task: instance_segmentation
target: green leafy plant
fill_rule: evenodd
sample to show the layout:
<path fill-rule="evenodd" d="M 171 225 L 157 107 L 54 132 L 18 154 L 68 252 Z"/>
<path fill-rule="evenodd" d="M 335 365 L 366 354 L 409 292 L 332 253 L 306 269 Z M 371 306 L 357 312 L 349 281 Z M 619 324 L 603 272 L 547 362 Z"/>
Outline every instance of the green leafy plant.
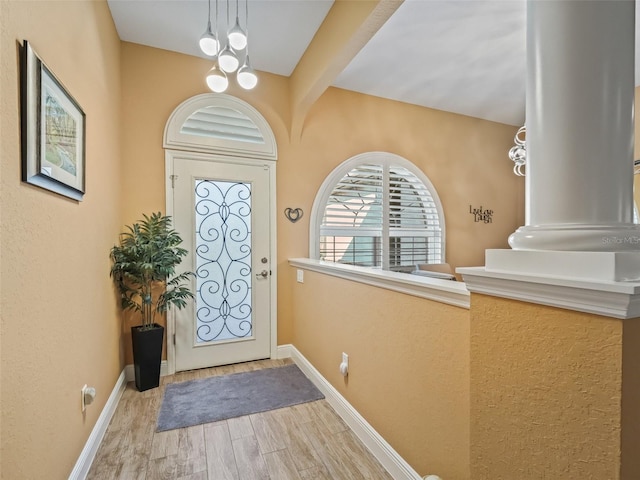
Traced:
<path fill-rule="evenodd" d="M 171 228 L 171 217 L 165 216 L 158 212 L 148 216 L 143 213 L 143 219 L 127 227 L 127 231 L 121 234 L 119 244 L 112 247 L 110 254 L 113 263 L 109 274 L 114 280 L 121 297 L 122 310 L 132 310 L 141 313 L 143 327 L 150 328 L 155 321 L 155 315 L 165 313 L 171 305 L 181 309 L 187 305 L 187 300 L 193 298 L 193 294 L 185 284 L 193 273 L 187 272 L 176 275 L 175 269 L 181 262 L 188 251 L 178 246 L 183 242 L 178 233 Z"/>

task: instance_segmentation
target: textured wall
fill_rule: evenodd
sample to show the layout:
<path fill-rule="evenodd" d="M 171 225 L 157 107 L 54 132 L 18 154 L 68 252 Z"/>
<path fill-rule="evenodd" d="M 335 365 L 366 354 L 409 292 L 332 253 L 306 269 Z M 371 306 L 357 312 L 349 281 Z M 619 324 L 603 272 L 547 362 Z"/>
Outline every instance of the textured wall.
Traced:
<path fill-rule="evenodd" d="M 412 161 L 426 173 L 438 191 L 444 207 L 447 227 L 447 259 L 454 266 L 484 265 L 484 249 L 507 247 L 507 238 L 523 221 L 523 179 L 514 176 L 507 156 L 516 128 L 509 126 L 331 88 L 318 100 L 309 114 L 301 138 L 289 138 L 289 79 L 261 73 L 259 85 L 251 92 L 241 91 L 231 80 L 229 93 L 248 102 L 266 118 L 274 131 L 278 147 L 277 179 L 278 265 L 283 272 L 278 281 L 278 344 L 290 343 L 292 338 L 291 296 L 292 286 L 286 271 L 288 258 L 308 256 L 310 211 L 316 194 L 327 175 L 340 163 L 359 153 L 378 150 L 394 152 Z M 167 120 L 174 108 L 189 97 L 208 92 L 204 78 L 210 66 L 210 61 L 124 42 L 122 52 L 122 130 L 124 169 L 123 182 L 124 214 L 126 223 L 138 219 L 141 213 L 165 209 L 163 132 Z M 495 209 L 493 224 L 475 223 L 469 212 L 469 204 Z M 293 225 L 281 214 L 286 207 L 301 207 L 306 215 Z M 126 362 L 131 363 L 130 352 Z"/>
<path fill-rule="evenodd" d="M 481 295 L 472 294 L 471 323 L 471 471 L 473 479 L 539 480 L 544 479 L 582 480 L 587 478 L 602 479 L 618 479 L 620 472 L 621 399 L 623 330 L 621 320 Z M 637 437 L 634 449 L 637 457 Z"/>
<path fill-rule="evenodd" d="M 640 319 L 624 320 L 623 331 L 623 342 L 622 393 L 622 439 L 621 460 L 622 464 L 621 475 L 621 480 L 634 480 L 640 478 L 640 343 Z"/>
<path fill-rule="evenodd" d="M 204 93 L 210 93 L 204 81 L 212 62 L 203 59 L 124 42 L 122 48 L 122 152 L 124 164 L 122 182 L 124 223 L 130 223 L 139 219 L 143 212 L 165 211 L 165 152 L 162 145 L 165 125 L 173 110 L 186 99 Z M 248 92 L 241 89 L 232 80 L 227 93 L 247 101 L 263 115 L 269 123 L 276 138 L 280 159 L 288 157 L 288 136 L 283 119 L 289 118 L 287 81 L 284 77 L 260 73 L 259 83 L 254 91 Z M 138 322 L 125 321 L 123 328 L 126 364 L 133 363 L 130 338 L 130 326 Z M 285 324 L 279 336 L 290 337 Z M 278 215 L 279 229 L 285 217 Z"/>
<path fill-rule="evenodd" d="M 120 44 L 105 1 L 3 1 L 0 20 L 1 126 L 0 160 L 2 173 L 0 194 L 1 222 L 0 254 L 2 259 L 0 303 L 2 307 L 1 343 L 2 389 L 2 479 L 60 479 L 68 477 L 122 369 L 120 327 L 109 269 L 108 250 L 116 240 L 120 225 L 120 150 L 119 146 Z M 27 39 L 82 107 L 86 115 L 86 194 L 83 202 L 78 203 L 20 182 L 19 92 L 17 42 Z M 83 416 L 80 406 L 80 391 L 85 382 L 98 388 L 95 402 Z"/>
<path fill-rule="evenodd" d="M 304 283 L 295 283 L 296 269 L 290 268 L 285 272 L 293 283 L 294 344 L 320 372 L 392 446 L 420 474 L 437 474 L 447 480 L 465 480 L 469 478 L 469 314 L 468 310 L 308 271 L 304 274 Z M 339 372 L 342 351 L 349 354 L 350 373 L 346 381 Z"/>

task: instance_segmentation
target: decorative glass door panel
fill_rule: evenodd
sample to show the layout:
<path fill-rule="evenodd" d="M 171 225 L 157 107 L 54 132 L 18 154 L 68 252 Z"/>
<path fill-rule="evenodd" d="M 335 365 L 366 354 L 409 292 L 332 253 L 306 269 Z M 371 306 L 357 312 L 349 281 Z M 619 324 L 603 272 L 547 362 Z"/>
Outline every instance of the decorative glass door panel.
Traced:
<path fill-rule="evenodd" d="M 196 310 L 195 340 L 197 344 L 243 339 L 252 336 L 252 254 L 251 233 L 252 195 L 250 183 L 195 179 L 195 212 Z"/>

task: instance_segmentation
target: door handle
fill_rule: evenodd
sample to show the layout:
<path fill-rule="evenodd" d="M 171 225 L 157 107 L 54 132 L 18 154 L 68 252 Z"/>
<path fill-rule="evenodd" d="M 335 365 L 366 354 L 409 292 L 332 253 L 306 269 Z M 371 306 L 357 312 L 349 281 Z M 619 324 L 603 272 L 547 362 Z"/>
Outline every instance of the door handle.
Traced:
<path fill-rule="evenodd" d="M 256 273 L 256 278 L 264 278 L 266 279 L 269 274 L 268 270 L 263 270 L 259 273 Z"/>

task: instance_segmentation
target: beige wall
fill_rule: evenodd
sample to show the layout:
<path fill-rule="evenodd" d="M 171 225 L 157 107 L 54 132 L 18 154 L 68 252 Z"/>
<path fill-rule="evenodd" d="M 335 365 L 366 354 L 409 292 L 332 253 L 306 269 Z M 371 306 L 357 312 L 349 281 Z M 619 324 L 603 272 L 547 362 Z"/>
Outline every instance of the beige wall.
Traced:
<path fill-rule="evenodd" d="M 507 236 L 523 223 L 523 179 L 514 176 L 507 153 L 517 128 L 330 88 L 309 112 L 301 138 L 289 138 L 289 80 L 283 77 L 261 74 L 258 88 L 248 93 L 232 88 L 229 93 L 247 101 L 261 112 L 273 128 L 278 146 L 277 182 L 278 256 L 278 344 L 294 343 L 418 471 L 439 473 L 449 480 L 468 478 L 468 354 L 468 311 L 311 273 L 303 286 L 295 283 L 287 258 L 308 256 L 311 205 L 323 180 L 337 165 L 355 155 L 367 151 L 389 151 L 405 157 L 421 168 L 435 185 L 444 207 L 447 229 L 447 260 L 454 266 L 483 265 L 485 249 L 506 247 Z M 211 62 L 125 42 L 122 48 L 122 85 L 123 193 L 125 222 L 134 221 L 144 211 L 165 210 L 163 132 L 167 119 L 175 107 L 188 98 L 207 91 L 204 79 Z M 336 374 L 342 350 L 352 354 L 352 376 L 347 387 Z M 490 208 L 495 211 L 493 224 L 474 223 L 468 206 Z M 280 213 L 287 207 L 300 207 L 306 212 L 301 221 L 292 224 Z"/>
<path fill-rule="evenodd" d="M 69 475 L 123 367 L 116 300 L 109 276 L 109 249 L 116 240 L 120 225 L 120 153 L 119 144 L 120 44 L 105 1 L 3 1 L 1 5 L 0 79 L 1 103 L 0 114 L 1 138 L 0 248 L 2 261 L 0 303 L 2 310 L 1 342 L 2 390 L 2 479 L 61 479 Z M 27 39 L 82 107 L 86 115 L 86 194 L 83 202 L 78 203 L 21 182 L 17 42 Z M 80 406 L 80 391 L 85 382 L 98 388 L 95 402 L 83 416 Z"/>
<path fill-rule="evenodd" d="M 633 440 L 637 439 L 636 422 L 615 426 L 616 411 L 609 395 L 620 400 L 620 386 L 610 376 L 620 374 L 620 361 L 608 353 L 623 345 L 625 365 L 639 365 L 632 348 L 640 334 L 636 323 L 625 326 L 624 342 L 614 320 L 588 317 L 585 330 L 579 327 L 585 315 L 513 305 L 505 300 L 476 297 L 474 308 L 498 334 L 485 343 L 469 331 L 469 311 L 308 272 L 304 284 L 297 284 L 286 259 L 308 255 L 309 215 L 315 194 L 327 174 L 345 159 L 364 151 L 385 150 L 404 156 L 423 170 L 435 185 L 444 206 L 447 228 L 447 260 L 454 266 L 483 265 L 484 249 L 506 247 L 506 237 L 523 223 L 523 181 L 513 176 L 507 154 L 516 128 L 330 88 L 310 110 L 300 139 L 288 136 L 291 113 L 289 79 L 260 73 L 260 85 L 251 93 L 231 87 L 229 93 L 245 100 L 262 112 L 274 131 L 279 148 L 278 187 L 279 344 L 294 343 L 420 473 L 439 473 L 448 480 L 469 478 L 469 427 L 471 423 L 471 468 L 481 473 L 487 455 L 498 462 L 512 453 L 496 439 L 485 442 L 479 438 L 492 433 L 480 428 L 497 412 L 479 409 L 492 390 L 485 365 L 503 364 L 493 372 L 509 380 L 509 388 L 518 388 L 519 349 L 500 359 L 491 348 L 502 337 L 508 342 L 520 338 L 520 330 L 507 332 L 497 322 L 508 317 L 525 330 L 531 317 L 542 332 L 532 336 L 542 355 L 536 372 L 544 386 L 545 378 L 575 378 L 578 361 L 603 383 L 589 393 L 603 410 L 592 413 L 570 387 L 567 394 L 549 398 L 533 388 L 529 398 L 550 410 L 549 417 L 562 417 L 567 402 L 578 401 L 577 416 L 589 413 L 588 426 L 551 433 L 573 439 L 567 447 L 571 454 L 593 447 L 579 441 L 597 432 L 599 449 L 597 466 L 608 479 L 615 432 L 622 428 L 623 470 L 635 471 L 637 464 Z M 136 221 L 141 214 L 165 209 L 163 133 L 167 118 L 179 102 L 207 90 L 204 81 L 209 61 L 118 41 L 105 1 L 0 1 L 1 40 L 0 99 L 0 185 L 0 278 L 1 438 L 3 478 L 64 478 L 69 474 L 125 362 L 131 363 L 127 324 L 121 326 L 109 273 L 108 252 L 123 224 Z M 87 116 L 87 196 L 79 204 L 20 182 L 17 41 L 27 38 L 82 106 Z M 638 377 L 626 371 L 621 408 L 632 417 L 638 397 Z M 79 406 L 80 388 L 85 382 L 98 387 L 97 402 L 82 416 Z M 473 223 L 468 205 L 494 209 L 494 224 Z M 570 342 L 573 333 L 586 341 L 567 353 L 545 332 L 547 328 Z M 351 374 L 347 383 L 336 373 L 341 351 L 351 354 Z M 294 225 L 280 214 L 286 206 L 303 208 L 306 216 Z M 584 350 L 599 337 L 608 341 L 592 360 Z M 505 401 L 505 410 L 527 418 L 527 406 Z M 552 452 L 533 471 L 547 464 L 562 468 L 563 457 Z M 470 341 L 475 359 L 471 364 L 473 417 L 469 418 Z M 516 443 L 515 469 L 523 466 L 527 450 Z M 124 362 L 122 331 L 126 337 Z"/>
<path fill-rule="evenodd" d="M 516 128 L 478 119 L 331 88 L 316 103 L 310 112 L 300 141 L 293 141 L 293 158 L 284 158 L 279 165 L 279 184 L 285 187 L 279 193 L 283 202 L 295 203 L 309 213 L 316 193 L 327 175 L 338 165 L 354 155 L 368 151 L 388 151 L 406 158 L 419 167 L 428 177 L 436 189 L 443 205 L 445 215 L 447 243 L 447 260 L 453 267 L 484 265 L 484 249 L 507 247 L 507 238 L 523 221 L 523 180 L 512 173 L 512 164 L 507 156 Z M 305 238 L 296 234 L 295 241 L 280 247 L 290 256 L 308 256 L 308 215 L 304 221 L 295 224 L 295 230 L 302 230 Z M 475 223 L 469 212 L 469 205 L 495 210 L 492 224 Z"/>
<path fill-rule="evenodd" d="M 202 93 L 210 93 L 205 83 L 205 75 L 211 67 L 211 61 L 134 44 L 123 42 L 122 47 L 122 151 L 124 166 L 122 181 L 124 223 L 129 223 L 138 220 L 143 212 L 165 211 L 165 154 L 162 146 L 165 125 L 173 110 L 186 99 Z M 285 125 L 289 118 L 288 81 L 284 77 L 260 73 L 260 83 L 254 92 L 248 93 L 232 84 L 227 93 L 247 101 L 265 117 L 275 134 L 280 157 L 288 157 L 288 134 Z M 130 336 L 130 322 L 125 322 L 123 328 L 126 363 L 132 363 Z"/>
<path fill-rule="evenodd" d="M 484 265 L 485 248 L 507 248 L 507 237 L 524 222 L 524 181 L 512 174 L 512 165 L 507 156 L 516 128 L 491 122 L 331 88 L 316 103 L 309 113 L 301 139 L 293 139 L 290 154 L 280 157 L 278 164 L 278 212 L 287 207 L 302 207 L 306 215 L 293 225 L 279 215 L 278 234 L 279 268 L 287 268 L 287 258 L 309 256 L 309 225 L 311 209 L 316 194 L 327 175 L 342 162 L 359 153 L 370 151 L 388 151 L 407 158 L 424 171 L 436 189 L 443 205 L 446 225 L 446 260 L 454 267 Z M 283 275 L 279 283 L 279 343 L 287 343 L 291 340 L 290 321 L 291 288 L 288 278 Z M 469 212 L 469 205 L 495 210 L 493 224 L 475 223 Z"/>
<path fill-rule="evenodd" d="M 427 175 L 437 189 L 444 206 L 447 228 L 447 259 L 454 266 L 484 265 L 484 249 L 505 247 L 507 236 L 523 223 L 523 181 L 511 173 L 512 166 L 507 156 L 516 128 L 504 125 L 331 88 L 319 100 L 310 112 L 301 138 L 290 139 L 288 129 L 290 111 L 288 78 L 261 73 L 259 86 L 250 93 L 234 87 L 232 80 L 229 93 L 250 103 L 266 118 L 274 131 L 278 147 L 277 188 L 278 267 L 283 271 L 288 268 L 287 258 L 308 256 L 310 210 L 316 194 L 325 177 L 338 165 L 352 156 L 366 151 L 385 150 L 401 155 L 418 165 Z M 211 65 L 209 61 L 134 44 L 123 43 L 122 54 L 123 121 L 122 128 L 124 169 L 123 176 L 124 217 L 126 222 L 135 221 L 144 212 L 165 210 L 163 132 L 168 117 L 179 104 L 191 96 L 208 92 L 204 78 Z M 278 344 L 290 343 L 292 339 L 291 287 L 288 276 L 283 272 L 278 281 Z M 474 223 L 469 211 L 469 204 L 495 209 L 494 222 L 490 224 Z M 301 221 L 291 224 L 281 212 L 287 207 L 302 207 L 305 213 Z M 127 340 L 124 348 L 131 349 Z M 130 352 L 126 361 L 131 362 Z"/>
<path fill-rule="evenodd" d="M 448 480 L 469 479 L 469 310 L 307 271 L 303 283 L 294 283 L 296 270 L 290 267 L 285 272 L 292 284 L 294 345 L 420 475 L 437 474 Z M 350 371 L 346 381 L 339 372 L 342 351 L 349 354 Z"/>
<path fill-rule="evenodd" d="M 639 385 L 638 319 L 622 320 L 476 294 L 472 294 L 471 324 L 471 478 L 504 478 L 526 480 L 603 478 L 629 480 L 639 478 L 637 449 L 640 439 L 637 425 Z M 621 450 L 623 454 L 623 473 L 621 477 Z"/>
<path fill-rule="evenodd" d="M 621 480 L 629 480 L 640 478 L 640 455 L 638 455 L 638 447 L 640 443 L 640 389 L 640 343 L 640 319 L 623 321 L 622 366 L 622 394 L 621 413 L 622 417 L 621 452 Z"/>

